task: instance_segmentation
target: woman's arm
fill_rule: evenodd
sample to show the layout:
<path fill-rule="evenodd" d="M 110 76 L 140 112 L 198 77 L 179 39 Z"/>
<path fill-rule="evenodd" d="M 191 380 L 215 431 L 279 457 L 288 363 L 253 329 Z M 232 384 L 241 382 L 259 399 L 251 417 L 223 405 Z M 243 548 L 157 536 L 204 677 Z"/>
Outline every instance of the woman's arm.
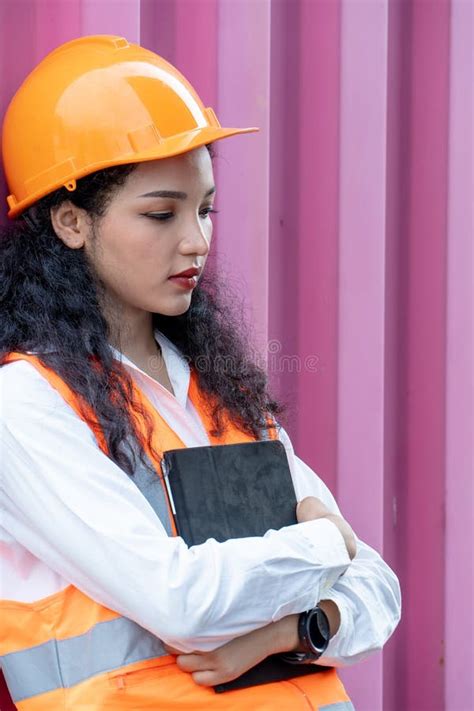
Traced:
<path fill-rule="evenodd" d="M 276 622 L 239 637 L 211 652 L 182 654 L 179 650 L 168 647 L 166 651 L 177 656 L 177 664 L 184 671 L 191 673 L 195 682 L 200 685 L 211 686 L 224 683 L 236 678 L 270 655 L 292 651 L 302 651 L 298 635 L 298 615 L 290 615 Z M 299 522 L 325 517 L 330 519 L 337 525 L 343 536 L 351 559 L 356 555 L 356 543 L 355 536 L 350 526 L 338 515 L 331 513 L 318 498 L 308 497 L 297 505 L 297 518 Z M 329 625 L 330 638 L 336 634 L 340 625 L 340 616 L 338 606 L 332 600 L 323 600 L 318 603 L 326 614 Z"/>
<path fill-rule="evenodd" d="M 359 543 L 363 550 L 357 565 L 361 579 L 355 581 L 349 577 L 349 569 L 319 603 L 328 616 L 330 622 L 331 640 L 325 653 L 316 663 L 325 666 L 347 666 L 362 660 L 383 647 L 398 623 L 400 615 L 400 593 L 397 579 L 388 573 L 386 581 L 378 569 L 370 570 L 370 563 L 364 561 L 366 545 Z M 284 619 L 237 638 L 210 653 L 180 654 L 175 650 L 179 667 L 191 673 L 197 684 L 209 686 L 227 682 L 239 676 L 269 655 L 298 649 L 297 615 L 290 615 Z M 364 579 L 361 570 L 365 567 L 368 577 Z M 380 568 L 380 564 L 375 560 L 375 568 Z"/>
<path fill-rule="evenodd" d="M 347 571 L 330 585 L 322 586 L 319 593 L 319 599 L 331 600 L 337 607 L 340 615 L 340 624 L 337 632 L 331 640 L 325 654 L 318 660 L 319 664 L 338 667 L 350 665 L 362 660 L 374 652 L 381 649 L 394 631 L 401 617 L 401 594 L 399 582 L 396 575 L 376 551 L 361 540 L 357 538 L 357 553 Z M 320 499 L 332 513 L 340 515 L 340 510 L 330 490 L 313 470 L 294 454 L 291 442 L 286 432 L 280 427 L 280 438 L 287 451 L 298 500 L 308 496 L 314 496 Z"/>
<path fill-rule="evenodd" d="M 211 650 L 241 635 L 314 605 L 324 589 L 333 585 L 350 563 L 343 537 L 333 522 L 322 519 L 292 526 L 259 538 L 232 540 L 220 544 L 212 540 L 189 549 L 181 538 L 169 538 L 153 510 L 129 477 L 100 451 L 89 428 L 29 363 L 19 362 L 0 368 L 1 475 L 3 511 L 1 517 L 2 525 L 11 537 L 66 580 L 100 603 L 133 620 L 165 641 L 185 651 Z"/>
<path fill-rule="evenodd" d="M 331 586 L 326 585 L 321 589 L 319 602 L 329 617 L 331 638 L 327 651 L 316 663 L 326 666 L 342 667 L 357 663 L 382 648 L 398 624 L 401 614 L 401 596 L 399 583 L 395 574 L 374 549 L 357 539 L 357 552 L 346 572 Z M 178 662 L 182 668 L 196 673 L 197 683 L 208 684 L 223 683 L 241 674 L 267 656 L 278 652 L 294 650 L 297 644 L 297 615 L 289 615 L 285 619 L 239 638 L 214 651 L 211 656 L 194 654 L 180 656 Z M 332 514 L 340 516 L 340 511 L 331 492 L 314 471 L 295 455 L 290 439 L 284 429 L 280 428 L 279 436 L 286 448 L 298 500 L 308 497 L 317 497 Z"/>
<path fill-rule="evenodd" d="M 177 656 L 177 664 L 184 671 L 190 673 L 197 684 L 211 686 L 231 681 L 256 665 L 270 655 L 292 651 L 301 651 L 297 628 L 299 615 L 290 615 L 276 622 L 239 637 L 211 652 L 183 654 L 177 650 L 168 647 L 166 651 Z M 355 537 L 347 523 L 340 517 L 330 513 L 319 499 L 307 498 L 297 508 L 298 521 L 307 520 L 312 517 L 317 518 L 321 516 L 330 515 L 345 537 L 351 558 L 355 552 Z M 321 600 L 319 605 L 327 615 L 331 638 L 337 633 L 340 623 L 339 609 L 332 600 Z"/>
<path fill-rule="evenodd" d="M 357 551 L 351 565 L 332 587 L 325 590 L 319 603 L 329 617 L 331 640 L 325 653 L 316 663 L 325 666 L 345 666 L 358 662 L 381 648 L 390 636 L 398 623 L 401 609 L 400 588 L 396 576 L 375 551 L 357 539 Z M 298 649 L 297 615 L 290 616 L 231 641 L 210 653 L 178 654 L 177 663 L 183 670 L 191 673 L 196 683 L 207 686 L 224 683 L 239 676 L 269 655 Z M 298 497 L 317 496 L 321 506 L 315 504 L 315 500 L 306 499 L 305 503 L 311 504 L 303 510 L 298 506 L 299 520 L 307 520 L 313 516 L 324 515 L 329 511 L 339 519 L 340 512 L 330 491 L 311 469 L 295 456 L 288 437 L 283 430 L 279 435 L 286 447 Z M 352 530 L 346 523 L 348 539 Z"/>

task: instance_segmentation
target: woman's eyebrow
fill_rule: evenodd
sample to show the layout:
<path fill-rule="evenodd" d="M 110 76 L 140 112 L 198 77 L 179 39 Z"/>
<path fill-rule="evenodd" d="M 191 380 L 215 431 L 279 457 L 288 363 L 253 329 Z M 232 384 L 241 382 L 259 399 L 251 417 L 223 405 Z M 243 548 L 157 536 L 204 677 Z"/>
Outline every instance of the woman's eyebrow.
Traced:
<path fill-rule="evenodd" d="M 188 197 L 187 193 L 179 191 L 167 190 L 159 190 L 146 193 L 138 196 L 140 198 L 156 197 L 157 198 L 168 198 L 184 200 Z M 204 197 L 207 197 L 211 195 L 216 191 L 216 187 L 212 186 L 206 193 Z"/>

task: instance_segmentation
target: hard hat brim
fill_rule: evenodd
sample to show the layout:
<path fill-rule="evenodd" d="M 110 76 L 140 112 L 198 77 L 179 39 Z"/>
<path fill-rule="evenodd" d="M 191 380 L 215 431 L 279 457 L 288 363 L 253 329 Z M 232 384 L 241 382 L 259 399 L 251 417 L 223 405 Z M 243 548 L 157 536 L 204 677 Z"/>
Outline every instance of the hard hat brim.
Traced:
<path fill-rule="evenodd" d="M 53 181 L 51 184 L 32 194 L 23 200 L 16 202 L 7 213 L 10 220 L 15 218 L 41 198 L 67 184 L 98 171 L 110 167 L 174 157 L 230 136 L 260 131 L 258 127 L 238 128 L 229 128 L 213 126 L 196 129 L 164 139 L 159 144 L 148 150 L 128 153 L 109 161 L 98 162 L 81 169 L 77 169 L 69 175 L 63 175 L 60 180 Z M 10 199 L 14 196 L 9 196 L 9 205 Z"/>

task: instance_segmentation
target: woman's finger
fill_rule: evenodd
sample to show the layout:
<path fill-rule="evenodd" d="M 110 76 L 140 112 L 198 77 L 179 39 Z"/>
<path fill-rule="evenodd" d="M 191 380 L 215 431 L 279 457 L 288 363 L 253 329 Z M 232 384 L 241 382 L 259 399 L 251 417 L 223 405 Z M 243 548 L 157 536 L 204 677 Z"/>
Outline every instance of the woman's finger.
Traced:
<path fill-rule="evenodd" d="M 192 677 L 196 684 L 204 686 L 213 686 L 220 683 L 224 683 L 227 679 L 218 678 L 218 675 L 213 671 L 197 671 L 192 673 Z"/>
<path fill-rule="evenodd" d="M 187 672 L 208 671 L 211 669 L 210 661 L 207 655 L 191 654 L 179 654 L 176 659 L 177 666 L 182 670 Z"/>

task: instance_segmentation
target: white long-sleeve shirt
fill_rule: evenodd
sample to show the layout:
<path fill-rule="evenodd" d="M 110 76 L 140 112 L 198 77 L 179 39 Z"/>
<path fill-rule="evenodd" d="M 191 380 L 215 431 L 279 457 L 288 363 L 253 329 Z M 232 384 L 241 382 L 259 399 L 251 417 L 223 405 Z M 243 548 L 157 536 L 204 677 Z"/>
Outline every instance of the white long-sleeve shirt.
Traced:
<path fill-rule="evenodd" d="M 137 622 L 169 644 L 186 652 L 211 650 L 240 635 L 288 615 L 312 608 L 320 599 L 332 599 L 342 615 L 340 627 L 319 663 L 335 666 L 349 665 L 380 649 L 396 627 L 400 616 L 400 590 L 397 578 L 375 550 L 357 539 L 357 555 L 351 563 L 341 534 L 334 524 L 324 518 L 268 532 L 264 537 L 239 539 L 218 543 L 214 540 L 189 548 L 180 537 L 169 537 L 153 509 L 127 474 L 101 452 L 90 429 L 30 363 L 21 360 L 0 368 L 1 490 L 0 529 L 0 598 L 30 603 L 56 593 L 72 584 L 100 603 Z M 190 367 L 175 346 L 158 330 L 156 334 L 174 391 L 174 395 L 121 354 L 114 351 L 146 396 L 187 446 L 209 445 L 206 431 L 188 396 Z M 279 435 L 286 449 L 298 501 L 309 495 L 319 497 L 332 512 L 340 513 L 334 498 L 320 478 L 295 455 L 288 435 L 282 428 Z"/>

